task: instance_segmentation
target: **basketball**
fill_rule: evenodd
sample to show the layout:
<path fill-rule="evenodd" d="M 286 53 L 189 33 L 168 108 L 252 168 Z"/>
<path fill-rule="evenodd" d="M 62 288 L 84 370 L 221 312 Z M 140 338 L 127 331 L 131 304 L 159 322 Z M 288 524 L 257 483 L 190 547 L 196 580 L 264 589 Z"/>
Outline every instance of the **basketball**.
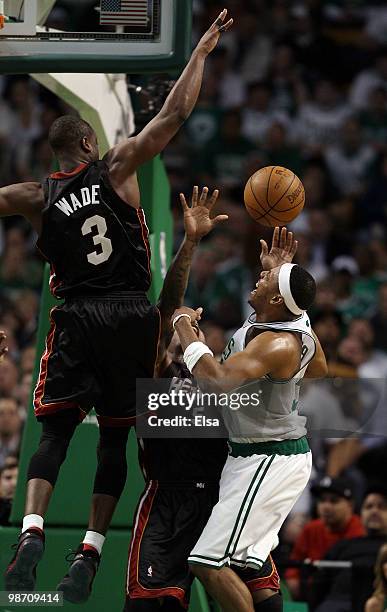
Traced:
<path fill-rule="evenodd" d="M 244 200 L 246 208 L 251 217 L 261 225 L 273 227 L 285 225 L 295 219 L 302 210 L 305 202 L 305 192 L 304 187 L 301 181 L 295 173 L 288 169 L 280 166 L 267 166 L 257 171 L 251 176 L 246 184 L 244 192 Z"/>

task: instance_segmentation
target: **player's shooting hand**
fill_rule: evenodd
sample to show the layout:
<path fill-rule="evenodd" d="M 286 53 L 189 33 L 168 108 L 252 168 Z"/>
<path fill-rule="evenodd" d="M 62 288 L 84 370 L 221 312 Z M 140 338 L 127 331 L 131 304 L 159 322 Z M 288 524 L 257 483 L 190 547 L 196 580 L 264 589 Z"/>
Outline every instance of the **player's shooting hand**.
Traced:
<path fill-rule="evenodd" d="M 195 310 L 188 307 L 183 306 L 175 311 L 173 315 L 171 320 L 172 324 L 179 315 L 189 315 L 179 318 L 175 325 L 177 327 L 181 321 L 187 321 L 189 316 L 191 323 L 193 327 L 197 328 L 198 324 L 198 321 L 200 321 L 203 310 L 201 307 Z"/>
<path fill-rule="evenodd" d="M 8 347 L 6 344 L 6 338 L 7 338 L 4 332 L 2 331 L 0 331 L 0 363 L 2 362 L 4 358 L 8 351 Z"/>
<path fill-rule="evenodd" d="M 215 190 L 209 198 L 209 189 L 204 186 L 199 199 L 199 190 L 196 185 L 193 189 L 191 201 L 191 206 L 188 205 L 184 194 L 180 193 L 180 199 L 184 214 L 184 225 L 187 239 L 195 243 L 199 242 L 202 237 L 206 235 L 219 223 L 228 219 L 228 215 L 219 215 L 213 218 L 209 217 L 219 195 L 219 191 Z"/>
<path fill-rule="evenodd" d="M 229 19 L 226 23 L 225 20 L 227 13 L 227 9 L 223 9 L 223 10 L 215 21 L 203 36 L 200 40 L 195 50 L 205 55 L 206 56 L 213 51 L 217 44 L 220 37 L 221 33 L 227 31 L 231 26 L 233 22 L 233 19 Z"/>
<path fill-rule="evenodd" d="M 261 253 L 260 258 L 263 270 L 269 270 L 279 266 L 285 263 L 291 263 L 297 250 L 298 244 L 297 240 L 295 240 L 292 232 L 288 232 L 285 226 L 280 231 L 280 227 L 275 227 L 273 234 L 272 243 L 270 251 L 268 250 L 268 246 L 265 240 L 260 240 L 261 248 Z"/>

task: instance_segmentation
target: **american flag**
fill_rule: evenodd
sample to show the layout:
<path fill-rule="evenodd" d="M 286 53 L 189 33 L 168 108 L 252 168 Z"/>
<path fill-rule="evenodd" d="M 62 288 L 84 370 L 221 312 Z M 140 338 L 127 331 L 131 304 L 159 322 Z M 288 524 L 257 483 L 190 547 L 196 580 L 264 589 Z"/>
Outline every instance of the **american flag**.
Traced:
<path fill-rule="evenodd" d="M 148 24 L 148 0 L 101 0 L 100 21 L 101 25 L 121 25 L 144 26 Z"/>

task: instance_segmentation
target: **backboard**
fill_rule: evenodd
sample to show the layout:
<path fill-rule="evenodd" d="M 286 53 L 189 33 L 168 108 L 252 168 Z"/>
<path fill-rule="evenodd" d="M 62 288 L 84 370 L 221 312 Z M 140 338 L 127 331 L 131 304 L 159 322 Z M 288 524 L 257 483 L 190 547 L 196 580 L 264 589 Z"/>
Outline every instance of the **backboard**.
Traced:
<path fill-rule="evenodd" d="M 78 5 L 72 0 L 4 0 L 5 26 L 0 31 L 0 73 L 46 73 L 51 72 L 98 73 L 154 73 L 180 70 L 187 61 L 191 48 L 192 0 L 83 0 L 73 12 L 76 18 L 70 18 L 65 30 L 45 27 L 60 9 L 70 11 Z M 86 7 L 83 16 L 79 9 L 80 5 Z"/>

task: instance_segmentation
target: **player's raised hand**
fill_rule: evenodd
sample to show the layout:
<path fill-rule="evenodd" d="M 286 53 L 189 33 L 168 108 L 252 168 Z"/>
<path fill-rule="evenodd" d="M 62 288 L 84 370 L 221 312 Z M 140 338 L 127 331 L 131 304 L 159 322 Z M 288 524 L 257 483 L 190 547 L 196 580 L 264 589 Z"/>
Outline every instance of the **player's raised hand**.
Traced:
<path fill-rule="evenodd" d="M 260 258 L 263 270 L 269 270 L 286 263 L 291 263 L 297 250 L 298 244 L 297 240 L 294 239 L 293 233 L 288 231 L 285 226 L 281 229 L 277 226 L 274 230 L 272 239 L 272 243 L 270 251 L 268 250 L 268 246 L 265 240 L 260 240 L 261 248 L 261 253 Z"/>
<path fill-rule="evenodd" d="M 227 31 L 231 26 L 233 22 L 233 19 L 229 19 L 226 23 L 225 21 L 227 14 L 227 9 L 223 9 L 215 21 L 203 36 L 200 40 L 196 48 L 199 53 L 203 53 L 204 55 L 208 55 L 216 46 L 220 37 L 221 33 Z"/>
<path fill-rule="evenodd" d="M 201 316 L 204 308 L 200 307 L 195 310 L 185 306 L 179 307 L 181 308 L 176 309 L 172 316 L 171 321 L 174 328 L 178 323 L 181 319 L 185 319 L 190 318 L 191 325 L 194 327 L 197 327 L 198 323 L 201 319 Z"/>
<path fill-rule="evenodd" d="M 2 362 L 8 351 L 8 348 L 6 344 L 6 338 L 7 338 L 4 332 L 2 331 L 0 331 L 0 363 Z"/>
<path fill-rule="evenodd" d="M 218 224 L 228 219 L 228 215 L 219 215 L 211 218 L 210 214 L 218 198 L 219 194 L 219 190 L 214 190 L 210 198 L 208 187 L 203 187 L 200 197 L 198 186 L 194 186 L 191 200 L 191 206 L 188 205 L 184 194 L 180 193 L 180 199 L 184 214 L 184 225 L 187 239 L 193 242 L 199 242 L 202 237 L 206 235 Z"/>

